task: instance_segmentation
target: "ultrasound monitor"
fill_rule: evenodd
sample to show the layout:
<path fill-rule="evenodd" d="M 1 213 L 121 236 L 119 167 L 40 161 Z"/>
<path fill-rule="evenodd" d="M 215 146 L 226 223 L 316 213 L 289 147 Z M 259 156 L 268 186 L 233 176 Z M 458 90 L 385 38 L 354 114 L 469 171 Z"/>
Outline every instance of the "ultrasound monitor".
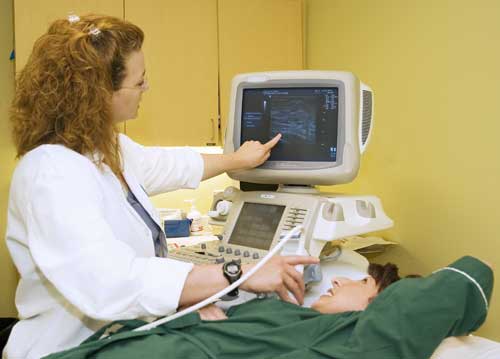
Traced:
<path fill-rule="evenodd" d="M 257 140 L 264 144 L 279 133 L 283 134 L 280 141 L 273 149 L 270 157 L 262 166 L 250 170 L 229 172 L 230 177 L 240 181 L 269 184 L 330 185 L 350 182 L 356 177 L 359 168 L 360 156 L 368 143 L 373 122 L 373 98 L 371 89 L 359 81 L 352 73 L 327 71 L 284 71 L 278 72 L 254 73 L 238 75 L 233 79 L 229 114 L 224 149 L 225 153 L 235 152 L 246 140 Z"/>

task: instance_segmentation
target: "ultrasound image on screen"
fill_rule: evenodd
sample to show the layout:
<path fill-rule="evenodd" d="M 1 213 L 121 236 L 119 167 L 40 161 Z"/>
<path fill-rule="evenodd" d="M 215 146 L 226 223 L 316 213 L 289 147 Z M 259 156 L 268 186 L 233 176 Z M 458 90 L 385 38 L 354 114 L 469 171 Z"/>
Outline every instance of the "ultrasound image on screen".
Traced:
<path fill-rule="evenodd" d="M 268 250 L 271 246 L 273 238 L 286 206 L 261 204 L 245 202 L 240 213 L 228 242 L 230 244 L 239 245 L 257 249 Z"/>
<path fill-rule="evenodd" d="M 311 144 L 315 144 L 316 140 L 316 121 L 318 104 L 314 103 L 315 98 L 307 98 L 295 96 L 283 97 L 285 96 L 273 96 L 270 101 L 271 131 L 271 137 L 276 134 L 282 133 L 283 137 L 283 143 L 294 144 L 299 144 L 304 143 Z"/>
<path fill-rule="evenodd" d="M 269 161 L 296 161 L 335 162 L 337 153 L 338 115 L 338 87 L 330 88 L 283 88 L 261 89 L 243 89 L 243 101 L 241 131 L 241 143 L 248 140 L 257 140 L 263 143 L 268 141 L 278 133 L 282 133 L 282 140 L 273 148 Z"/>

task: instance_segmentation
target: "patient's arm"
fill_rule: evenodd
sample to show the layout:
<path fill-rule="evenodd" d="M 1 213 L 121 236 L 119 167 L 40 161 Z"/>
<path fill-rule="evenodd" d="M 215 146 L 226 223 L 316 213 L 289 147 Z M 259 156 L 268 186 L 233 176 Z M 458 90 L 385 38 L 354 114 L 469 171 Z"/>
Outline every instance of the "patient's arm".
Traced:
<path fill-rule="evenodd" d="M 494 269 L 493 265 L 489 262 L 485 260 L 480 259 L 482 260 L 481 261 L 493 270 L 494 270 Z"/>

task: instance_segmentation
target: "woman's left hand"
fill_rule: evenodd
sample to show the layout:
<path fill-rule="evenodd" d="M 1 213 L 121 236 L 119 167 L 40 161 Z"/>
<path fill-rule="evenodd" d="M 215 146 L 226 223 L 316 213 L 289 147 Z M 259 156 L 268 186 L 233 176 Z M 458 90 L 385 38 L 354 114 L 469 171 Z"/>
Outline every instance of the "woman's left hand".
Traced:
<path fill-rule="evenodd" d="M 228 318 L 225 313 L 222 309 L 213 304 L 210 304 L 198 310 L 201 319 L 204 320 L 212 321 L 219 320 L 223 320 Z"/>
<path fill-rule="evenodd" d="M 273 139 L 262 145 L 259 141 L 248 141 L 244 142 L 238 150 L 233 154 L 233 158 L 236 160 L 239 165 L 240 169 L 248 169 L 256 167 L 260 165 L 268 159 L 270 155 L 271 149 L 278 143 L 281 138 L 281 134 L 277 134 Z"/>

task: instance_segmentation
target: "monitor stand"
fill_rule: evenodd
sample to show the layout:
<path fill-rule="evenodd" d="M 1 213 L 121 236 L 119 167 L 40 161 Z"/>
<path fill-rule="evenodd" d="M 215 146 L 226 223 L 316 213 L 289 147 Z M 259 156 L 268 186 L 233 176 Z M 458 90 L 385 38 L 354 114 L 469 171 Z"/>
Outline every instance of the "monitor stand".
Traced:
<path fill-rule="evenodd" d="M 309 194 L 316 195 L 321 192 L 312 185 L 304 185 L 282 184 L 262 184 L 240 181 L 240 190 L 244 192 L 256 191 L 269 192 L 291 193 L 300 194 Z"/>
<path fill-rule="evenodd" d="M 257 191 L 274 192 L 278 190 L 278 185 L 276 184 L 261 184 L 248 182 L 240 181 L 240 185 L 239 186 L 241 191 L 246 192 L 253 191 Z"/>
<path fill-rule="evenodd" d="M 277 192 L 286 193 L 305 194 L 309 194 L 316 195 L 320 193 L 320 191 L 313 186 L 311 185 L 293 185 L 287 184 L 289 185 L 279 185 Z"/>

